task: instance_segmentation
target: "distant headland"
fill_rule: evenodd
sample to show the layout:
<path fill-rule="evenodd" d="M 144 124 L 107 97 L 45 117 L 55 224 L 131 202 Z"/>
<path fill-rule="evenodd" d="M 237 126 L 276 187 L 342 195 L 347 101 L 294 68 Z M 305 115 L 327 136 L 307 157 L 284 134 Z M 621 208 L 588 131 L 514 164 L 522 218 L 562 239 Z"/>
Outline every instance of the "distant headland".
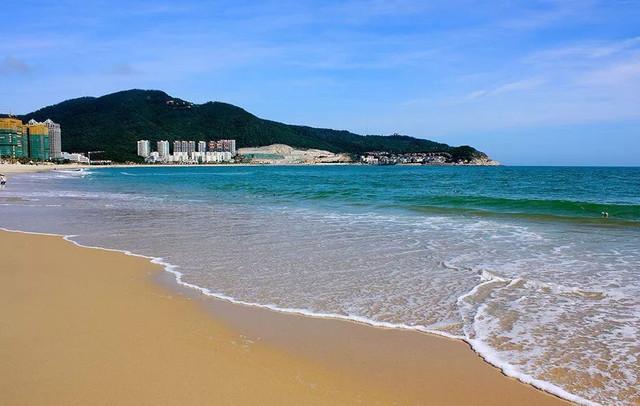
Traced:
<path fill-rule="evenodd" d="M 411 163 L 415 161 L 448 164 L 472 164 L 479 165 L 496 164 L 486 154 L 470 146 L 453 146 L 428 140 L 402 135 L 360 135 L 347 131 L 286 124 L 260 118 L 234 105 L 218 102 L 197 104 L 170 96 L 163 91 L 131 89 L 97 97 L 82 97 L 61 102 L 18 117 L 24 121 L 50 119 L 60 124 L 62 131 L 62 150 L 72 152 L 101 151 L 99 159 L 121 162 L 137 162 L 141 160 L 135 147 L 138 140 L 149 140 L 153 145 L 159 141 L 192 140 L 196 142 L 214 139 L 235 139 L 239 149 L 264 147 L 276 144 L 286 145 L 298 150 L 319 150 L 350 158 L 351 162 L 361 162 L 364 157 L 370 157 L 368 163 Z"/>

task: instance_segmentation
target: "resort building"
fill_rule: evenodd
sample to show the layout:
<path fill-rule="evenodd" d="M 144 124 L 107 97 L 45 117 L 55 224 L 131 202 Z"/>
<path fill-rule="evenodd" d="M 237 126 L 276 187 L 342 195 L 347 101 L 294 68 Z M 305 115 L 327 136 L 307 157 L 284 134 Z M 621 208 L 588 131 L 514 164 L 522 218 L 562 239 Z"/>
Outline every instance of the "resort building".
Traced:
<path fill-rule="evenodd" d="M 162 140 L 157 142 L 157 151 L 161 159 L 165 159 L 166 158 L 170 155 L 169 142 L 165 140 Z"/>
<path fill-rule="evenodd" d="M 44 124 L 48 127 L 49 143 L 49 154 L 51 159 L 62 159 L 61 150 L 61 129 L 60 124 L 55 123 L 50 119 L 44 120 Z"/>
<path fill-rule="evenodd" d="M 26 138 L 24 138 L 24 128 L 21 120 L 11 117 L 6 118 L 0 118 L 0 157 L 20 158 L 26 156 L 24 148 L 24 143 L 26 143 Z"/>
<path fill-rule="evenodd" d="M 155 151 L 153 151 L 145 158 L 145 162 L 153 163 L 162 162 L 162 158 L 160 156 L 159 152 Z"/>
<path fill-rule="evenodd" d="M 49 130 L 46 124 L 38 122 L 32 119 L 28 123 L 26 127 L 28 138 L 28 157 L 37 160 L 44 161 L 50 159 Z M 24 142 L 23 147 L 24 149 Z"/>
<path fill-rule="evenodd" d="M 139 140 L 137 143 L 137 155 L 145 158 L 149 156 L 150 152 L 150 144 L 149 140 Z"/>
<path fill-rule="evenodd" d="M 230 152 L 195 152 L 193 158 L 193 163 L 218 163 L 229 162 L 233 159 Z"/>
<path fill-rule="evenodd" d="M 234 157 L 236 154 L 236 141 L 232 139 L 231 140 L 227 139 L 228 140 L 209 141 L 209 151 L 214 152 L 230 152 Z"/>
<path fill-rule="evenodd" d="M 226 144 L 226 146 L 224 150 L 226 152 L 230 152 L 232 156 L 236 156 L 237 155 L 236 146 L 236 140 L 234 139 L 230 139 L 232 140 L 223 140 Z"/>
<path fill-rule="evenodd" d="M 62 152 L 61 155 L 61 159 L 84 164 L 89 164 L 89 160 L 88 157 L 83 154 L 79 153 L 72 153 Z"/>
<path fill-rule="evenodd" d="M 34 160 L 43 161 L 62 158 L 61 149 L 61 130 L 60 125 L 48 119 L 44 122 L 39 122 L 31 118 L 25 126 L 20 119 L 10 116 L 8 117 L 0 118 L 0 156 L 14 158 L 30 158 Z"/>
<path fill-rule="evenodd" d="M 182 140 L 180 141 L 174 141 L 174 146 L 173 151 L 174 155 L 182 153 L 186 153 L 187 155 L 191 157 L 196 151 L 196 145 L 195 141 L 190 141 Z"/>
<path fill-rule="evenodd" d="M 169 150 L 169 142 L 165 140 L 157 141 L 157 151 L 149 151 L 149 140 L 138 140 L 138 155 L 145 157 L 145 161 L 151 163 L 157 163 L 161 162 L 170 163 L 193 164 L 198 163 L 215 163 L 232 162 L 235 152 L 235 140 L 206 141 L 199 141 L 177 140 L 173 142 L 173 153 L 171 154 Z M 209 151 L 206 150 L 209 146 Z"/>
<path fill-rule="evenodd" d="M 174 152 L 172 161 L 175 162 L 180 162 L 185 163 L 189 161 L 189 157 L 187 152 Z"/>

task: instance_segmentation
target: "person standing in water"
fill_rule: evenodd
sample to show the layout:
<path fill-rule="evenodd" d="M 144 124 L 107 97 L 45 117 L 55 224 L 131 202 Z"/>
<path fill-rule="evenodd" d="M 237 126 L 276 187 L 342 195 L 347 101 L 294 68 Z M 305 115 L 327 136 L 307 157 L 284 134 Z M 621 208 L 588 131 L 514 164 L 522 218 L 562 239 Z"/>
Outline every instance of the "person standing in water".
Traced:
<path fill-rule="evenodd" d="M 6 184 L 6 176 L 4 174 L 0 174 L 0 190 L 5 188 Z"/>

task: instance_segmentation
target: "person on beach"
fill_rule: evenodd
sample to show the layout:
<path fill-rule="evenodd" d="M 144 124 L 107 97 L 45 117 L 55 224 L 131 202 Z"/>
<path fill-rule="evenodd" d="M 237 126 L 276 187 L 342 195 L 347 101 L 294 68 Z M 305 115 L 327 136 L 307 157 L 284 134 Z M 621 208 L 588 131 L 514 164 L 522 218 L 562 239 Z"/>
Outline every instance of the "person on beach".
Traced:
<path fill-rule="evenodd" d="M 6 185 L 6 176 L 4 174 L 0 174 L 0 189 L 4 189 Z"/>

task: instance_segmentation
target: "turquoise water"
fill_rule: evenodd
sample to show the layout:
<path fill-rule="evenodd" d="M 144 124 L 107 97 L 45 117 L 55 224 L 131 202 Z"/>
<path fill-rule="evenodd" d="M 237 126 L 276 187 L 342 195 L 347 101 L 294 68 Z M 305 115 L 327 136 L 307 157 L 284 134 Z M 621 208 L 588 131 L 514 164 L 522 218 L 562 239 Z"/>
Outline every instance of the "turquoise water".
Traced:
<path fill-rule="evenodd" d="M 609 212 L 609 223 L 621 221 L 640 222 L 640 168 L 555 168 L 533 167 L 398 167 L 353 166 L 343 167 L 310 167 L 263 167 L 259 170 L 242 168 L 172 169 L 168 172 L 154 169 L 137 169 L 133 171 L 110 171 L 116 174 L 132 177 L 153 177 L 153 193 L 162 193 L 162 186 L 174 187 L 176 182 L 180 182 L 180 191 L 187 198 L 197 196 L 204 198 L 215 195 L 224 198 L 249 198 L 272 199 L 278 203 L 298 204 L 304 202 L 333 205 L 361 206 L 376 209 L 393 208 L 429 212 L 465 213 L 502 215 L 581 220 L 600 219 L 602 211 Z M 139 187 L 137 180 L 117 176 L 116 185 Z M 212 174 L 219 174 L 219 178 L 209 179 Z M 202 177 L 207 177 L 207 182 L 203 186 Z"/>
<path fill-rule="evenodd" d="M 293 166 L 154 168 L 104 168 L 80 172 L 55 172 L 11 178 L 8 189 L 0 193 L 0 227 L 70 235 L 81 244 L 126 250 L 163 259 L 182 275 L 182 280 L 218 297 L 292 312 L 351 319 L 388 327 L 415 329 L 463 339 L 490 362 L 512 376 L 580 403 L 631 404 L 640 402 L 640 168 L 618 168 Z"/>

